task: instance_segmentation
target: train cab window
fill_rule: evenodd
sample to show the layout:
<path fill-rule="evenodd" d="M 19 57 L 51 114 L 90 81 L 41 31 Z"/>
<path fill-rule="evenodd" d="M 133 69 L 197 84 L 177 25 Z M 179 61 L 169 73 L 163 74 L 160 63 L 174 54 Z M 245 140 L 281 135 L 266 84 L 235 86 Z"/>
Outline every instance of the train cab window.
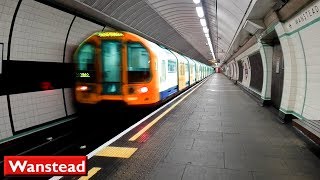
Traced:
<path fill-rule="evenodd" d="M 78 81 L 85 82 L 90 82 L 94 81 L 95 77 L 94 63 L 95 55 L 95 46 L 91 44 L 84 44 L 79 50 L 76 58 L 77 62 L 76 61 L 77 67 L 76 77 Z"/>
<path fill-rule="evenodd" d="M 89 44 L 84 44 L 80 49 L 78 55 L 78 70 L 83 71 L 93 70 L 94 68 L 94 63 L 95 49 L 93 45 Z"/>
<path fill-rule="evenodd" d="M 128 73 L 128 81 L 129 83 L 148 82 L 150 79 L 150 57 L 148 51 L 139 43 L 129 42 L 127 43 L 128 59 L 128 65 L 127 69 Z"/>

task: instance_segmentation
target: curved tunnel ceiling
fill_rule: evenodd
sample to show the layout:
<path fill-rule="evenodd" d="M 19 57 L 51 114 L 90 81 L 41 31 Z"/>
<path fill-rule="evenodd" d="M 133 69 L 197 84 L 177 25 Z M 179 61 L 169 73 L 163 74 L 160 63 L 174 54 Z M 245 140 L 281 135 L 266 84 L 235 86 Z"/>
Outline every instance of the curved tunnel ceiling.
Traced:
<path fill-rule="evenodd" d="M 100 12 L 105 15 L 113 18 L 156 40 L 184 54 L 207 64 L 212 58 L 209 47 L 198 17 L 196 11 L 196 4 L 193 3 L 193 0 L 75 0 Z M 223 60 L 227 51 L 230 47 L 236 33 L 250 4 L 254 0 L 200 0 L 204 10 L 207 23 L 216 59 Z"/>
<path fill-rule="evenodd" d="M 198 16 L 196 12 L 196 6 L 192 0 L 147 0 L 153 9 L 154 8 L 174 29 L 176 29 L 179 34 L 204 56 L 208 60 L 213 58 L 210 52 L 209 46 L 207 46 L 207 41 L 205 36 Z"/>
<path fill-rule="evenodd" d="M 206 13 L 208 24 L 210 31 L 210 36 L 212 40 L 213 46 L 215 53 L 216 59 L 224 60 L 225 54 L 228 50 L 233 40 L 238 28 L 239 27 L 244 16 L 252 0 L 201 0 L 204 5 Z"/>
<path fill-rule="evenodd" d="M 135 29 L 159 41 L 160 42 L 181 52 L 188 56 L 207 64 L 209 64 L 208 61 L 212 59 L 209 48 L 210 47 L 205 45 L 206 40 L 202 31 L 201 26 L 195 11 L 195 6 L 192 1 L 188 2 L 184 0 L 169 0 L 165 1 L 161 0 L 76 0 L 82 3 Z M 197 33 L 192 31 L 198 27 L 199 29 Z M 200 42 L 199 37 L 200 38 L 203 43 Z"/>

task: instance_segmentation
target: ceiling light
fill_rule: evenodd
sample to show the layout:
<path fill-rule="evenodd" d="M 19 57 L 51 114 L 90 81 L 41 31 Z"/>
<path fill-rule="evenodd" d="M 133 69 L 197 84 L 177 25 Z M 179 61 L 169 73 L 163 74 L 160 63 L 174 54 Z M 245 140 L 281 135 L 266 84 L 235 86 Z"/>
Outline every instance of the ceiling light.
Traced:
<path fill-rule="evenodd" d="M 206 20 L 204 19 L 200 19 L 200 23 L 202 26 L 206 26 Z"/>
<path fill-rule="evenodd" d="M 200 18 L 204 17 L 204 13 L 202 7 L 196 7 L 196 9 L 197 13 Z"/>
<path fill-rule="evenodd" d="M 209 29 L 205 26 L 204 28 L 203 26 L 203 31 L 205 34 L 209 32 Z"/>
<path fill-rule="evenodd" d="M 200 3 L 200 0 L 194 0 L 192 1 L 196 4 Z"/>

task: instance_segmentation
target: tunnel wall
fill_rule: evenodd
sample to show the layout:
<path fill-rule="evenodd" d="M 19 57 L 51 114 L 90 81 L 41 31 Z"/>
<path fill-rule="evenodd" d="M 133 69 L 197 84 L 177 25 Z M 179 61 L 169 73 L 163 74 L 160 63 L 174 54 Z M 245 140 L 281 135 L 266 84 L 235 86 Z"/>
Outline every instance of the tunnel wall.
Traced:
<path fill-rule="evenodd" d="M 2 55 L 1 59 L 2 59 L 1 63 L 2 63 L 0 78 L 0 132 L 0 139 L 3 139 L 12 136 L 13 132 L 12 131 L 9 113 L 8 104 L 6 93 L 4 87 L 3 89 L 4 80 L 4 76 L 3 74 L 4 68 L 3 66 L 4 60 L 7 60 L 8 45 L 10 30 L 10 28 L 15 9 L 18 3 L 18 0 L 2 0 L 4 1 L 0 1 L 0 31 L 3 33 L 0 33 L 0 43 L 2 43 Z"/>
<path fill-rule="evenodd" d="M 258 52 L 259 51 L 259 47 L 258 45 L 254 45 L 245 51 L 235 58 L 235 61 L 231 61 L 230 64 L 233 63 L 236 68 L 236 73 L 237 75 L 233 77 L 233 79 L 238 81 L 238 83 L 246 88 L 250 89 L 252 91 L 257 91 L 251 87 L 250 88 L 251 76 L 251 67 L 250 63 L 249 58 L 250 55 Z M 239 80 L 239 71 L 242 71 L 242 77 L 240 81 Z M 242 67 L 243 68 L 239 69 L 238 63 L 241 63 Z M 258 92 L 259 94 L 261 93 L 259 92 Z"/>
<path fill-rule="evenodd" d="M 76 112 L 73 102 L 73 71 L 72 55 L 78 44 L 94 32 L 112 28 L 103 26 L 103 24 L 91 21 L 84 17 L 80 17 L 65 10 L 33 0 L 0 0 L 0 7 L 0 44 L 3 51 L 0 75 L 0 140 L 25 131 L 54 121 L 72 115 Z"/>
<path fill-rule="evenodd" d="M 279 22 L 275 24 L 271 24 L 267 29 L 269 33 L 274 29 L 279 39 L 283 53 L 284 63 L 284 82 L 280 110 L 281 111 L 286 114 L 291 114 L 301 119 L 320 120 L 320 103 L 319 99 L 320 85 L 320 63 L 319 59 L 320 55 L 320 35 L 320 1 L 318 0 L 310 4 L 298 12 L 288 20 L 285 22 Z M 243 66 L 243 82 L 239 81 L 238 83 L 254 91 L 253 89 L 249 87 L 252 78 L 245 78 L 245 64 L 250 67 L 250 63 L 247 61 L 248 56 L 260 51 L 263 68 L 263 81 L 261 93 L 255 91 L 260 95 L 262 100 L 271 100 L 271 94 L 272 66 L 273 46 L 262 42 L 260 37 L 257 43 L 235 58 L 237 61 L 241 61 Z M 227 65 L 231 65 L 230 61 Z M 224 73 L 229 77 L 228 73 Z"/>
<path fill-rule="evenodd" d="M 320 103 L 319 99 L 320 85 L 320 63 L 319 59 L 320 55 L 320 35 L 319 37 L 320 29 L 320 1 L 315 1 L 306 7 L 286 22 L 277 24 L 275 28 L 279 37 L 282 48 L 283 49 L 285 66 L 284 88 L 284 92 L 281 104 L 281 110 L 286 113 L 291 113 L 303 119 L 304 118 L 314 120 L 320 120 Z"/>

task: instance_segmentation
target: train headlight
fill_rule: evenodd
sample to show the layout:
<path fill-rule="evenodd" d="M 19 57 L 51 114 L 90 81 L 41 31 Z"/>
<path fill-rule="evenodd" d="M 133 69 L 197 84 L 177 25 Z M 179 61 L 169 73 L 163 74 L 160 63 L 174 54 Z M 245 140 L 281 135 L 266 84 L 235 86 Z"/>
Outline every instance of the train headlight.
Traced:
<path fill-rule="evenodd" d="M 140 92 L 143 93 L 144 93 L 148 92 L 148 88 L 146 87 L 142 87 L 141 89 L 140 87 Z"/>
<path fill-rule="evenodd" d="M 79 91 L 88 91 L 89 90 L 88 86 L 83 86 L 85 85 L 81 86 L 78 86 L 77 89 Z"/>

